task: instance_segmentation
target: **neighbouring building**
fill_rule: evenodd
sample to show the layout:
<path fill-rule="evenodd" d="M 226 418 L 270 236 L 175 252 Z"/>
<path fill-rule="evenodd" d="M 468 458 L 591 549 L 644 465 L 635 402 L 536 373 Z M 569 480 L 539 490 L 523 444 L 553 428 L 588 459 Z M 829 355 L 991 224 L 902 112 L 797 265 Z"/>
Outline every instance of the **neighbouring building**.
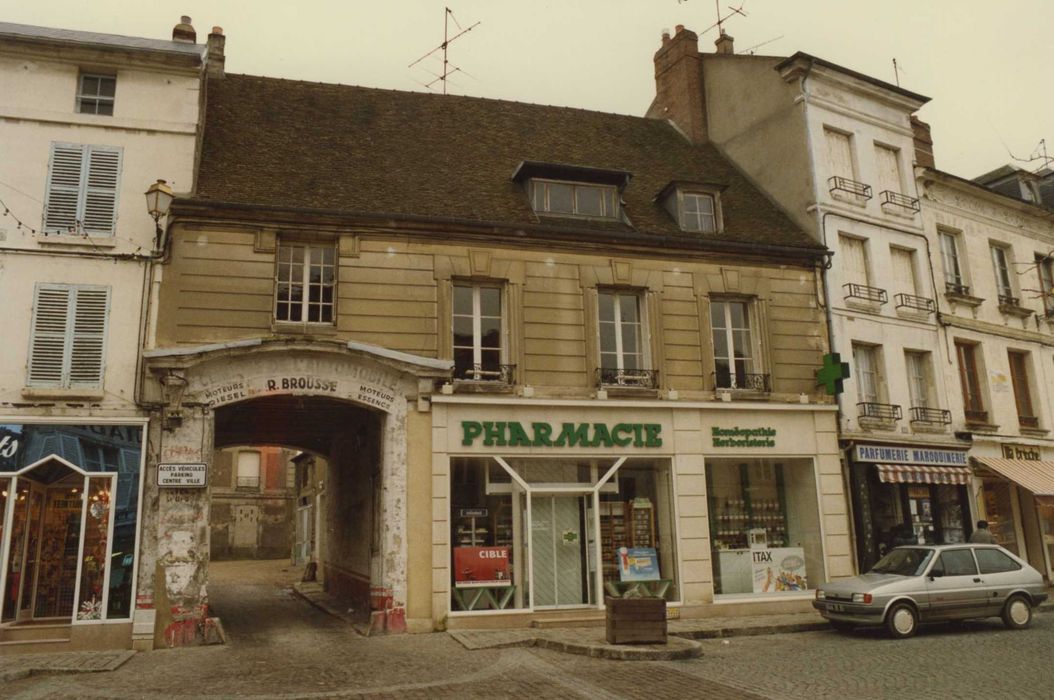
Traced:
<path fill-rule="evenodd" d="M 211 495 L 210 514 L 210 559 L 272 559 L 289 558 L 294 536 L 295 482 L 294 451 L 267 445 L 226 447 L 217 450 L 210 465 L 209 486 Z"/>
<path fill-rule="evenodd" d="M 177 189 L 192 190 L 197 129 L 208 47 L 195 42 L 193 29 L 183 20 L 169 41 L 0 23 L 0 96 L 0 293 L 7 302 L 4 361 L 0 368 L 0 651 L 61 650 L 130 645 L 136 608 L 150 604 L 136 587 L 138 579 L 154 576 L 138 555 L 142 534 L 144 439 L 148 413 L 141 409 L 140 349 L 153 330 L 147 310 L 153 262 L 158 252 L 156 230 L 143 198 L 144 190 L 161 178 Z"/>
<path fill-rule="evenodd" d="M 987 520 L 999 543 L 1028 561 L 1050 580 L 1054 580 L 1054 422 L 1054 225 L 1050 210 L 1021 191 L 991 190 L 979 184 L 930 167 L 918 170 L 925 225 L 935 254 L 934 267 L 943 312 L 940 348 L 946 359 L 942 364 L 954 418 L 953 430 L 970 444 L 969 456 L 976 475 L 971 486 L 975 512 Z"/>
<path fill-rule="evenodd" d="M 345 599 L 374 629 L 391 631 L 524 625 L 536 620 L 601 615 L 605 595 L 643 586 L 668 598 L 673 615 L 702 616 L 713 611 L 806 610 L 816 582 L 853 573 L 848 515 L 839 459 L 835 405 L 814 380 L 828 349 L 820 274 L 827 250 L 781 212 L 714 148 L 659 120 L 492 100 L 400 92 L 229 74 L 210 77 L 197 188 L 172 204 L 159 298 L 156 348 L 146 351 L 143 380 L 153 415 L 148 466 L 174 459 L 209 462 L 215 445 L 276 444 L 326 460 L 322 479 L 299 457 L 301 518 L 315 521 L 317 569 L 328 591 Z M 149 467 L 145 485 L 151 525 L 139 586 L 155 602 L 157 643 L 190 643 L 208 614 L 208 493 L 159 488 Z"/>
<path fill-rule="evenodd" d="M 838 401 L 840 442 L 850 491 L 857 565 L 865 571 L 895 542 L 959 542 L 968 537 L 972 528 L 967 453 L 970 444 L 953 431 L 941 345 L 940 308 L 930 263 L 940 253 L 927 237 L 913 173 L 917 147 L 926 145 L 928 131 L 913 115 L 929 98 L 804 53 L 781 57 L 734 54 L 732 37 L 722 33 L 713 52 L 699 52 L 696 34 L 680 27 L 673 37 L 665 36 L 655 60 L 657 95 L 647 115 L 672 121 L 695 140 L 712 142 L 769 195 L 792 220 L 832 252 L 822 300 L 832 335 L 831 346 L 851 370 Z"/>

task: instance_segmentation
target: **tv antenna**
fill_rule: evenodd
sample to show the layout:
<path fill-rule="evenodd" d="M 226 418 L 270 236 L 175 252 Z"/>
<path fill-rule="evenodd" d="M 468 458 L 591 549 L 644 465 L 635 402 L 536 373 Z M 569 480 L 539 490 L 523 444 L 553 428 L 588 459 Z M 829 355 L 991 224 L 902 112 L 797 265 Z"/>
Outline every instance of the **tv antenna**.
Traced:
<path fill-rule="evenodd" d="M 457 66 L 451 66 L 448 60 L 448 47 L 453 41 L 462 36 L 481 24 L 480 20 L 466 28 L 462 28 L 450 8 L 445 6 L 444 19 L 444 38 L 441 44 L 407 66 L 411 68 L 437 52 L 442 50 L 443 66 L 442 74 L 430 73 L 435 76 L 435 80 L 423 85 L 430 90 L 436 82 L 441 82 L 443 87 L 443 94 L 447 94 L 447 85 L 449 76 L 456 72 L 468 74 Z M 449 22 L 452 18 L 459 31 L 455 36 L 449 36 Z"/>
<path fill-rule="evenodd" d="M 753 55 L 756 50 L 761 47 L 781 39 L 786 35 L 781 35 L 776 37 L 752 46 L 742 51 L 738 51 L 737 53 L 744 54 L 749 54 Z"/>

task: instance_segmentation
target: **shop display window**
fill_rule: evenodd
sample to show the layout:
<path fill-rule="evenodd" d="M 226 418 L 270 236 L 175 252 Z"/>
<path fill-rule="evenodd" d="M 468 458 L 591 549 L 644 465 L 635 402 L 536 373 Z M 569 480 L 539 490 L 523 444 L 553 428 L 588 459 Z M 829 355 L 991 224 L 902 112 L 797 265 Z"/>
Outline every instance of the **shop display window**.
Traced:
<path fill-rule="evenodd" d="M 1018 556 L 1023 556 L 1018 545 L 1014 514 L 1014 509 L 1012 491 L 1013 485 L 1006 481 L 998 479 L 984 479 L 982 492 L 983 496 L 983 511 L 989 524 L 989 528 L 997 543 Z"/>
<path fill-rule="evenodd" d="M 1044 497 L 1037 500 L 1037 511 L 1042 539 L 1044 545 L 1047 551 L 1047 558 L 1048 574 L 1054 573 L 1054 498 L 1050 497 Z"/>
<path fill-rule="evenodd" d="M 791 593 L 806 590 L 824 579 L 822 540 L 813 461 L 809 459 L 770 460 L 766 459 L 713 459 L 706 462 L 708 502 L 715 594 L 726 595 Z"/>
<path fill-rule="evenodd" d="M 628 585 L 671 599 L 676 597 L 676 559 L 671 486 L 668 467 L 644 460 L 612 459 L 535 459 L 499 458 L 458 458 L 451 460 L 451 605 L 455 612 L 600 606 L 606 595 L 620 595 Z"/>
<path fill-rule="evenodd" d="M 85 497 L 87 503 L 84 524 L 84 541 L 81 562 L 81 575 L 77 613 L 77 620 L 97 620 L 102 618 L 105 582 L 105 575 L 110 518 L 111 477 L 97 477 L 88 479 L 89 484 Z"/>

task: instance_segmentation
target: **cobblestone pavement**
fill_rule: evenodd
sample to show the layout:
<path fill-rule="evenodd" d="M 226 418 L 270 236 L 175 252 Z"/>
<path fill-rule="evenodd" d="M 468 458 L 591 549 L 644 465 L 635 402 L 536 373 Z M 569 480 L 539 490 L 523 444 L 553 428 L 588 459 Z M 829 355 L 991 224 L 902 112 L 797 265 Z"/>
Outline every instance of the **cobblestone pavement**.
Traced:
<path fill-rule="evenodd" d="M 702 659 L 672 662 L 619 662 L 529 648 L 467 650 L 447 634 L 364 638 L 287 591 L 286 584 L 243 573 L 224 585 L 213 582 L 210 594 L 228 632 L 228 645 L 139 653 L 114 672 L 70 675 L 37 675 L 7 683 L 0 690 L 4 698 L 268 698 L 523 698 L 618 698 L 705 697 L 717 700 L 786 700 L 794 698 L 1051 698 L 1054 681 L 1054 613 L 1037 614 L 1033 629 L 1022 632 L 1005 631 L 997 621 L 925 628 L 914 640 L 894 641 L 869 631 L 843 635 L 830 631 L 706 640 Z"/>

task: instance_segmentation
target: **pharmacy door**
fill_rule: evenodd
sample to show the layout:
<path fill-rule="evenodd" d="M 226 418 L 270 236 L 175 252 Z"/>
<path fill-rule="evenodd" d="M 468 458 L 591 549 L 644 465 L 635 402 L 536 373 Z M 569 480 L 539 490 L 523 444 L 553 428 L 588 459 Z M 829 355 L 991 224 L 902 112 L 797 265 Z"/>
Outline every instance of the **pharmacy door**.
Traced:
<path fill-rule="evenodd" d="M 535 608 L 579 607 L 596 603 L 594 561 L 590 550 L 595 547 L 592 504 L 593 496 L 591 492 L 587 494 L 558 495 L 530 494 L 531 541 L 533 584 L 533 604 Z"/>

